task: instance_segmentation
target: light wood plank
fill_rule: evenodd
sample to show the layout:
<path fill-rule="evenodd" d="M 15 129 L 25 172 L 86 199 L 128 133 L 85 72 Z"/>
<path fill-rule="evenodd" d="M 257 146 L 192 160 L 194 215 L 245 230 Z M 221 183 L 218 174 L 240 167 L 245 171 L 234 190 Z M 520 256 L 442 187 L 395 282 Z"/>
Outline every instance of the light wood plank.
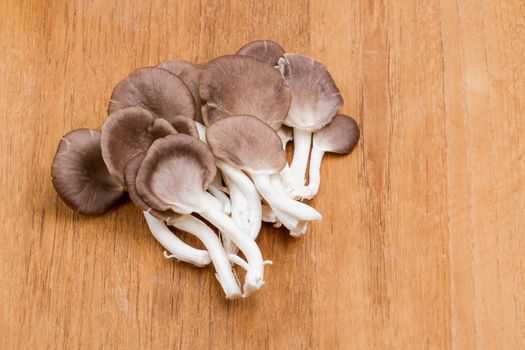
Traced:
<path fill-rule="evenodd" d="M 340 1 L 161 1 L 147 2 L 19 1 L 0 1 L 0 147 L 4 152 L 0 159 L 1 281 L 0 348 L 198 348 L 261 349 L 352 348 L 525 349 L 525 163 L 525 101 L 525 7 L 522 1 Z M 305 238 L 291 239 L 281 230 L 265 227 L 259 242 L 265 257 L 273 260 L 264 290 L 246 301 L 226 302 L 210 268 L 199 269 L 161 258 L 162 248 L 151 238 L 138 211 L 128 203 L 102 217 L 87 218 L 76 215 L 57 198 L 49 178 L 51 161 L 61 135 L 77 127 L 99 127 L 105 121 L 107 101 L 114 85 L 132 70 L 174 57 L 203 63 L 216 56 L 231 53 L 248 41 L 269 37 L 281 43 L 288 51 L 305 53 L 326 64 L 340 87 L 346 103 L 341 111 L 355 117 L 362 129 L 361 142 L 349 157 L 328 156 L 323 166 L 321 191 L 312 204 L 324 214 L 323 222 L 311 225 Z"/>

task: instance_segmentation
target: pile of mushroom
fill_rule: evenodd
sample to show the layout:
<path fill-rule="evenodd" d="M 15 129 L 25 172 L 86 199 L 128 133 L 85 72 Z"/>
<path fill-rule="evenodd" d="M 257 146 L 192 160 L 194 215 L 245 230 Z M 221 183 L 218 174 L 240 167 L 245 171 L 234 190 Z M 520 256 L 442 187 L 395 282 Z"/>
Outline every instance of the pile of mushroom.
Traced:
<path fill-rule="evenodd" d="M 294 238 L 306 233 L 308 222 L 321 220 L 321 213 L 299 200 L 314 198 L 319 189 L 321 161 L 325 152 L 349 154 L 359 140 L 359 130 L 355 121 L 348 116 L 336 114 L 343 104 L 343 99 L 331 76 L 323 65 L 304 55 L 286 53 L 279 44 L 266 40 L 248 43 L 234 55 L 221 56 L 206 63 L 196 64 L 179 60 L 164 62 L 157 66 L 137 69 L 116 85 L 109 102 L 108 117 L 101 130 L 79 129 L 66 133 L 60 142 L 52 165 L 52 180 L 57 193 L 67 205 L 81 214 L 101 215 L 122 201 L 125 192 L 142 213 L 153 236 L 166 249 L 164 256 L 202 267 L 212 263 L 227 299 L 246 297 L 264 286 L 264 267 L 272 261 L 265 260 L 256 242 L 263 221 L 273 223 L 275 227 L 284 226 Z M 198 249 L 184 242 L 178 235 L 179 230 L 192 234 L 203 243 L 205 249 Z M 287 165 L 286 144 L 294 139 L 293 161 Z M 242 288 L 233 268 L 235 264 L 246 271 Z M 309 162 L 309 183 L 305 182 Z"/>

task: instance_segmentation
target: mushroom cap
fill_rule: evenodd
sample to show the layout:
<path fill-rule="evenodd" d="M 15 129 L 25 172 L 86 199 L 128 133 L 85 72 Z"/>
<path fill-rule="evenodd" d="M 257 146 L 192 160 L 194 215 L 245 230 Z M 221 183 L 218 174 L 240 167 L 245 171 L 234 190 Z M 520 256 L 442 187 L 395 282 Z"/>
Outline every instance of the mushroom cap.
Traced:
<path fill-rule="evenodd" d="M 290 53 L 286 53 L 283 58 L 279 59 L 279 67 L 284 81 L 290 86 L 292 93 L 292 99 L 287 118 L 284 120 L 284 124 L 304 130 L 314 132 L 320 129 L 330 122 L 335 115 L 337 111 L 343 104 L 343 99 L 333 79 L 327 70 L 325 66 L 307 56 Z"/>
<path fill-rule="evenodd" d="M 216 122 L 209 126 L 206 131 L 206 140 L 215 157 L 238 168 L 252 173 L 265 174 L 271 174 L 276 173 L 282 169 L 286 162 L 286 156 L 282 146 L 281 140 L 275 131 L 270 127 L 259 119 L 252 116 L 244 115 L 238 115 L 226 118 Z"/>
<path fill-rule="evenodd" d="M 166 120 L 175 128 L 178 133 L 180 133 L 195 137 L 199 137 L 196 125 L 194 120 L 186 117 L 178 115 L 178 116 L 171 117 Z"/>
<path fill-rule="evenodd" d="M 179 77 L 186 85 L 189 89 L 193 97 L 195 105 L 195 120 L 203 124 L 203 120 L 201 114 L 201 110 L 202 102 L 200 98 L 198 89 L 199 85 L 199 79 L 201 71 L 205 65 L 191 65 L 191 66 L 182 71 L 179 75 Z"/>
<path fill-rule="evenodd" d="M 255 116 L 271 126 L 274 130 L 278 130 L 287 114 L 290 105 L 291 97 L 290 89 L 283 81 L 278 71 L 270 65 L 252 57 L 246 56 L 227 55 L 215 59 L 209 62 L 200 74 L 199 89 L 200 98 L 222 113 L 216 113 L 216 118 L 210 118 L 210 114 L 206 113 L 209 120 L 214 122 L 227 116 L 243 114 Z"/>
<path fill-rule="evenodd" d="M 170 209 L 181 214 L 187 214 L 200 211 L 202 207 L 203 194 L 212 182 L 216 174 L 215 158 L 206 145 L 196 138 L 182 134 L 175 134 L 155 141 L 149 149 L 146 156 L 141 165 L 135 182 L 137 187 L 137 191 L 144 201 L 149 204 L 155 209 L 163 211 Z"/>
<path fill-rule="evenodd" d="M 244 55 L 253 57 L 270 64 L 273 66 L 277 65 L 279 58 L 283 57 L 285 52 L 283 48 L 276 42 L 271 40 L 257 40 L 247 44 L 237 51 L 236 55 Z"/>
<path fill-rule="evenodd" d="M 153 142 L 157 139 L 176 132 L 172 125 L 167 121 L 163 119 L 155 118 L 153 114 L 147 110 L 140 107 L 136 106 L 118 110 L 110 115 L 102 128 L 101 145 L 103 158 L 109 171 L 119 184 L 125 187 L 124 170 L 128 162 L 136 155 L 147 150 Z"/>
<path fill-rule="evenodd" d="M 191 62 L 183 60 L 170 60 L 159 63 L 156 67 L 164 69 L 166 70 L 173 74 L 177 75 L 177 76 L 183 71 L 188 68 L 192 67 L 193 65 Z"/>
<path fill-rule="evenodd" d="M 329 124 L 328 124 L 322 129 L 314 133 L 313 138 L 313 146 L 326 152 L 342 154 L 350 153 L 356 145 L 360 136 L 359 127 L 354 119 L 345 115 L 336 115 Z"/>
<path fill-rule="evenodd" d="M 218 108 L 212 104 L 207 103 L 201 107 L 201 116 L 205 125 L 208 126 L 222 119 L 232 116 L 233 115 L 229 113 L 222 110 Z"/>
<path fill-rule="evenodd" d="M 54 187 L 60 197 L 68 206 L 82 214 L 89 215 L 99 215 L 104 213 L 114 206 L 124 193 L 122 187 L 113 178 L 108 171 L 102 157 L 100 145 L 100 132 L 90 129 L 76 129 L 64 135 L 58 146 L 52 165 L 51 174 Z"/>
<path fill-rule="evenodd" d="M 123 108 L 139 105 L 151 111 L 156 117 L 163 118 L 167 118 L 173 115 L 183 115 L 189 118 L 194 118 L 195 112 L 195 106 L 193 98 L 190 91 L 180 78 L 164 69 L 153 67 L 147 67 L 135 70 L 123 80 L 117 84 L 112 94 L 108 109 L 110 114 Z"/>
<path fill-rule="evenodd" d="M 146 152 L 142 152 L 142 153 L 135 155 L 128 163 L 125 169 L 125 178 L 129 196 L 132 201 L 140 210 L 149 212 L 153 216 L 159 220 L 164 221 L 168 221 L 172 218 L 180 215 L 170 210 L 164 211 L 159 211 L 151 208 L 139 195 L 136 188 L 136 178 L 140 167 L 146 155 Z"/>

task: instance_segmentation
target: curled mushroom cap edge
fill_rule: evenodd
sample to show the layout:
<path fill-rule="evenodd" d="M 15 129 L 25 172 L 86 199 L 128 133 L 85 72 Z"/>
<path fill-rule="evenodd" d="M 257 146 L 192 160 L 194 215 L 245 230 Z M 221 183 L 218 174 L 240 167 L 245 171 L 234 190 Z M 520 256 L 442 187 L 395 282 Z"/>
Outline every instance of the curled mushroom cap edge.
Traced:
<path fill-rule="evenodd" d="M 106 212 L 118 203 L 124 193 L 123 187 L 116 182 L 109 172 L 102 158 L 100 143 L 100 132 L 92 129 L 75 129 L 64 135 L 59 144 L 52 165 L 51 174 L 53 186 L 60 197 L 68 206 L 84 215 L 100 215 Z"/>

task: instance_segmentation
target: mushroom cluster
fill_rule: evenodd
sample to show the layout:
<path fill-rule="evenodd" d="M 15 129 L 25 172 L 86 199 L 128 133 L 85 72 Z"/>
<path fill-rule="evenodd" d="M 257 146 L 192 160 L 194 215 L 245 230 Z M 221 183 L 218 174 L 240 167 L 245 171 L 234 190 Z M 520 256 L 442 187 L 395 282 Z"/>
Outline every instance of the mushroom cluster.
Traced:
<path fill-rule="evenodd" d="M 306 233 L 308 222 L 321 220 L 321 214 L 301 200 L 313 198 L 319 190 L 321 161 L 325 152 L 349 154 L 359 140 L 359 128 L 351 117 L 336 114 L 343 104 L 342 96 L 325 66 L 304 55 L 286 53 L 279 44 L 267 39 L 246 44 L 236 54 L 223 56 L 201 64 L 178 60 L 164 62 L 155 67 L 138 68 L 115 86 L 109 102 L 107 119 L 99 131 L 88 129 L 75 129 L 62 137 L 52 164 L 52 182 L 60 198 L 73 209 L 84 215 L 101 215 L 120 203 L 125 193 L 142 213 L 153 236 L 166 249 L 164 256 L 202 267 L 212 263 L 227 299 L 246 297 L 264 286 L 264 267 L 272 261 L 265 260 L 256 242 L 263 221 L 272 223 L 276 227 L 284 226 L 292 236 L 297 237 Z M 191 234 L 203 243 L 205 249 L 198 249 L 183 241 L 177 234 L 179 230 Z M 246 271 L 242 288 L 233 268 L 235 264 Z M 289 166 L 286 156 L 286 145 L 294 140 L 293 160 Z M 309 183 L 305 182 L 309 162 Z"/>

